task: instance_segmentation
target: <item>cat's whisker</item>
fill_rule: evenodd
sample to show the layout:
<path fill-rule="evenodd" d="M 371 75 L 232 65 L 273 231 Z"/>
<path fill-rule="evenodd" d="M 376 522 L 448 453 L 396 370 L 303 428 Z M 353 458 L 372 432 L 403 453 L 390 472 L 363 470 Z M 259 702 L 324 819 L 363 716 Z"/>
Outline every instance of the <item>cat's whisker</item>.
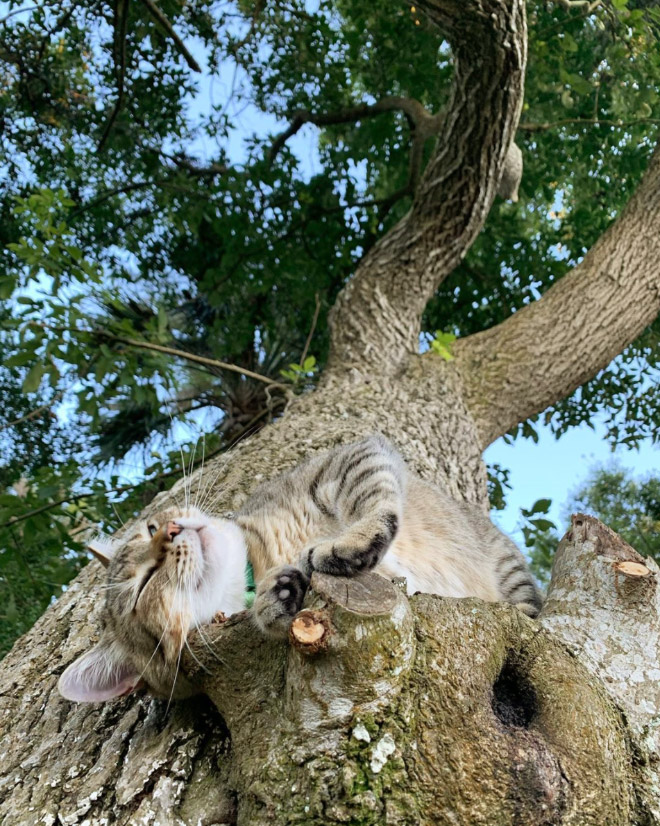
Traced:
<path fill-rule="evenodd" d="M 172 683 L 172 686 L 165 712 L 167 715 L 172 701 L 176 683 L 178 676 L 183 648 L 181 645 L 177 659 L 175 671 Z M 184 637 L 183 618 L 181 615 L 181 634 L 182 640 Z"/>
<path fill-rule="evenodd" d="M 184 640 L 184 645 L 187 649 L 190 654 L 197 664 L 207 673 L 211 673 L 209 669 L 205 667 L 201 661 L 197 657 L 192 650 L 190 646 L 186 637 Z"/>
<path fill-rule="evenodd" d="M 227 466 L 230 458 L 229 451 L 226 455 L 222 457 L 218 469 L 209 478 L 205 485 L 203 501 L 199 506 L 200 510 L 207 511 L 212 503 L 218 500 L 223 490 L 222 485 L 219 491 L 215 492 L 214 489 L 215 485 Z M 215 493 L 215 499 L 211 498 Z"/>
<path fill-rule="evenodd" d="M 215 493 L 215 498 L 211 499 L 214 494 L 213 487 L 231 459 L 237 447 L 240 443 L 251 435 L 252 430 L 241 435 L 221 456 L 222 461 L 218 470 L 209 480 L 205 486 L 205 495 L 199 508 L 205 512 L 210 512 L 213 506 L 220 498 L 225 488 L 221 486 L 219 490 Z"/>
<path fill-rule="evenodd" d="M 183 484 L 184 496 L 185 509 L 189 508 L 188 507 L 187 490 L 186 484 L 185 459 L 182 446 L 180 444 L 179 450 L 181 457 L 181 464 Z"/>
<path fill-rule="evenodd" d="M 112 505 L 113 511 L 115 514 L 122 527 L 125 526 L 125 522 L 120 516 L 115 504 L 113 502 Z"/>
<path fill-rule="evenodd" d="M 196 630 L 202 642 L 212 656 L 223 666 L 226 664 L 217 654 L 213 648 L 210 642 L 202 630 L 202 625 L 193 618 L 193 624 L 194 630 Z M 192 582 L 189 587 L 186 595 L 189 602 L 192 602 Z"/>
<path fill-rule="evenodd" d="M 170 608 L 164 629 L 151 656 L 140 675 L 140 679 L 142 679 L 161 645 L 166 633 L 167 633 L 173 614 L 175 599 L 173 599 L 171 603 Z M 176 589 L 175 591 L 175 598 L 176 596 Z"/>
<path fill-rule="evenodd" d="M 198 503 L 200 498 L 201 489 L 202 485 L 204 468 L 205 454 L 205 433 L 202 436 L 202 455 L 201 466 L 199 472 L 199 483 L 197 489 L 195 500 L 195 507 L 198 507 Z"/>

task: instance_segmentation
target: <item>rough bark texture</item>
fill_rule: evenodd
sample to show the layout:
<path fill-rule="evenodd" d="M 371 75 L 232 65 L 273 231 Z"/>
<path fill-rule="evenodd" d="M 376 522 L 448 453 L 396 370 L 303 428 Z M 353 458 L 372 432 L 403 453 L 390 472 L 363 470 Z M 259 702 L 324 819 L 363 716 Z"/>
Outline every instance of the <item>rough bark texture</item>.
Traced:
<path fill-rule="evenodd" d="M 502 324 L 457 342 L 456 353 L 467 383 L 467 400 L 480 432 L 481 444 L 485 447 L 519 422 L 565 397 L 606 366 L 657 317 L 660 306 L 660 148 L 656 148 L 643 180 L 621 215 L 574 269 L 549 289 L 542 298 L 514 314 Z"/>
<path fill-rule="evenodd" d="M 660 822 L 660 595 L 658 591 L 659 566 L 650 558 L 645 559 L 610 530 L 592 517 L 577 513 L 573 518 L 571 528 L 560 544 L 553 566 L 552 581 L 541 622 L 569 647 L 590 671 L 602 679 L 607 689 L 624 713 L 634 745 L 634 759 L 637 765 L 636 792 L 650 822 Z"/>
<path fill-rule="evenodd" d="M 584 521 L 563 544 L 541 626 L 509 607 L 421 596 L 410 599 L 380 582 L 377 609 L 365 595 L 373 587 L 355 582 L 343 589 L 317 576 L 308 608 L 332 629 L 317 652 L 262 640 L 245 616 L 236 618 L 195 643 L 196 660 L 185 662 L 211 697 L 172 705 L 136 696 L 102 706 L 73 706 L 56 695 L 55 682 L 65 666 L 94 640 L 98 627 L 100 566 L 93 562 L 9 654 L 0 667 L 0 820 L 1 826 L 135 824 L 218 826 L 226 823 L 377 824 L 639 824 L 658 824 L 658 637 L 657 568 L 640 578 L 611 560 L 641 562 L 608 534 Z M 526 47 L 524 0 L 424 0 L 423 7 L 448 35 L 457 58 L 453 95 L 444 115 L 446 128 L 419 186 L 410 214 L 373 248 L 339 298 L 332 320 L 332 357 L 318 390 L 293 402 L 282 418 L 206 468 L 203 483 L 212 483 L 218 512 L 234 510 L 262 478 L 275 475 L 313 453 L 379 430 L 393 440 L 413 469 L 457 497 L 488 507 L 481 449 L 498 434 L 571 390 L 607 363 L 658 311 L 658 157 L 654 160 L 635 200 L 579 266 L 539 301 L 496 328 L 458 343 L 454 362 L 415 353 L 423 305 L 479 232 L 494 196 L 520 109 Z M 152 504 L 143 517 L 162 506 L 165 494 Z"/>

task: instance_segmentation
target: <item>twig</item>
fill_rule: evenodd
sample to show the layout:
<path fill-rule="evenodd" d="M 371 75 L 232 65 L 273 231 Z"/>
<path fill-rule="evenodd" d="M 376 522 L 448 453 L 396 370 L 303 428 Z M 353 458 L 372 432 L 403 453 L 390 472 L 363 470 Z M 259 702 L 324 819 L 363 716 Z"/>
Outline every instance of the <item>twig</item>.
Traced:
<path fill-rule="evenodd" d="M 226 370 L 249 377 L 273 387 L 277 387 L 288 391 L 290 388 L 286 385 L 244 368 L 218 360 L 200 356 L 173 348 L 123 337 L 102 331 L 84 331 L 93 333 L 99 337 L 108 339 L 129 346 L 158 352 L 208 366 Z"/>
<path fill-rule="evenodd" d="M 151 0 L 140 0 L 152 16 L 155 19 L 160 23 L 174 43 L 178 51 L 183 57 L 191 70 L 201 74 L 201 68 L 174 29 L 170 21 L 156 4 Z"/>
<path fill-rule="evenodd" d="M 19 418 L 0 426 L 0 432 L 32 419 L 38 416 L 42 413 L 50 409 L 57 400 L 62 397 L 64 391 L 59 391 L 50 402 L 39 407 L 27 414 Z"/>
<path fill-rule="evenodd" d="M 250 25 L 248 31 L 244 37 L 231 46 L 231 51 L 235 54 L 245 45 L 249 42 L 257 26 L 257 23 L 265 4 L 265 0 L 256 0 Z"/>
<path fill-rule="evenodd" d="M 26 7 L 20 8 L 15 9 L 7 14 L 4 18 L 0 19 L 0 25 L 5 24 L 7 20 L 21 13 L 35 11 L 40 9 L 40 6 L 34 6 L 30 7 Z"/>
<path fill-rule="evenodd" d="M 317 291 L 315 294 L 315 309 L 310 330 L 308 334 L 300 360 L 300 366 L 302 367 L 306 358 L 309 347 L 314 333 L 318 318 L 321 304 L 319 294 Z"/>

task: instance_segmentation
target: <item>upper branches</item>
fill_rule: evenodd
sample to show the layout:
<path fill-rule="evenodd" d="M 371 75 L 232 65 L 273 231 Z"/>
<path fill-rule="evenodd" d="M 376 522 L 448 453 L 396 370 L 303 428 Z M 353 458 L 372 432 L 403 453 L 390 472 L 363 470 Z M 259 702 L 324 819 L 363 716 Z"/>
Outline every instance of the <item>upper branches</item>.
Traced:
<path fill-rule="evenodd" d="M 424 0 L 419 4 L 440 27 L 451 43 L 456 63 L 452 91 L 447 108 L 432 120 L 435 133 L 439 144 L 420 179 L 409 214 L 373 247 L 363 259 L 353 279 L 340 294 L 332 314 L 332 358 L 334 363 L 353 364 L 378 361 L 379 369 L 396 369 L 408 353 L 415 352 L 424 307 L 443 279 L 458 264 L 483 225 L 495 194 L 507 153 L 517 125 L 522 99 L 527 46 L 524 2 L 520 0 L 472 0 L 468 3 L 457 3 L 452 0 Z"/>
<path fill-rule="evenodd" d="M 407 179 L 405 185 L 376 202 L 379 206 L 379 220 L 382 220 L 396 202 L 405 196 L 414 195 L 420 177 L 422 166 L 424 145 L 428 139 L 436 134 L 442 122 L 440 116 L 430 114 L 420 102 L 412 98 L 396 96 L 387 96 L 376 103 L 359 105 L 333 112 L 317 114 L 301 109 L 295 113 L 288 128 L 274 140 L 269 153 L 269 162 L 273 162 L 279 152 L 290 138 L 294 136 L 307 122 L 320 127 L 348 123 L 354 123 L 388 112 L 399 111 L 405 114 L 411 129 L 411 140 Z"/>
<path fill-rule="evenodd" d="M 660 310 L 660 149 L 657 147 L 641 184 L 619 218 L 604 234 L 575 268 L 560 280 L 539 300 L 515 313 L 504 322 L 486 331 L 468 337 L 456 345 L 457 363 L 464 376 L 468 405 L 477 423 L 484 447 L 515 425 L 568 395 L 603 369 L 655 319 Z"/>

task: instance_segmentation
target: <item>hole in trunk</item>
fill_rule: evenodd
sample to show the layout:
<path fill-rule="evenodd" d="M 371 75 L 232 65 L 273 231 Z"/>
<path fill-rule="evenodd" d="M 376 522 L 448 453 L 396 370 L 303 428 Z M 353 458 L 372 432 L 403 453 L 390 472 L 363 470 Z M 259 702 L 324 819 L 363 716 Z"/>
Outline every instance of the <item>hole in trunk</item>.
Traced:
<path fill-rule="evenodd" d="M 514 659 L 508 657 L 493 687 L 492 708 L 497 718 L 506 725 L 515 727 L 528 728 L 536 714 L 538 709 L 536 695 L 533 687 Z"/>

